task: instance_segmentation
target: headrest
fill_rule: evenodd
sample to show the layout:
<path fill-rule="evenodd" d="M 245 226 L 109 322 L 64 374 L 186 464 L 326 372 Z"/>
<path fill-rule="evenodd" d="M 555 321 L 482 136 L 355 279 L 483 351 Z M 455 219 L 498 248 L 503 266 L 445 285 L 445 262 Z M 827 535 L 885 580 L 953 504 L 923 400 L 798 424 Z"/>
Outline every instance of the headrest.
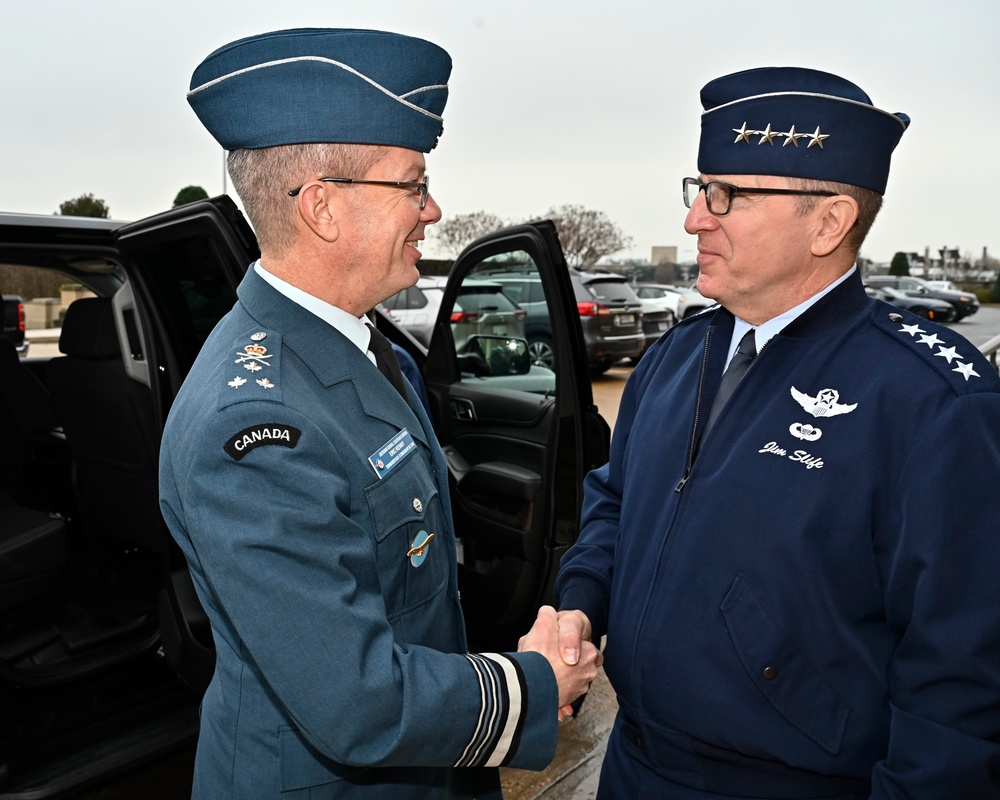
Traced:
<path fill-rule="evenodd" d="M 121 351 L 114 318 L 112 303 L 110 298 L 84 298 L 75 301 L 68 307 L 63 322 L 59 340 L 59 349 L 65 355 L 88 359 L 105 359 L 120 358 Z"/>
<path fill-rule="evenodd" d="M 797 67 L 769 67 L 738 72 L 710 81 L 701 91 L 703 114 L 697 169 L 704 175 L 768 175 L 840 182 L 862 187 L 884 194 L 892 152 L 911 120 L 904 113 L 893 114 L 876 108 L 866 94 L 852 82 L 828 73 Z"/>
<path fill-rule="evenodd" d="M 339 29 L 295 29 L 267 33 L 235 41 L 213 52 L 195 69 L 187 98 L 200 120 L 226 150 L 251 149 L 298 143 L 348 143 L 398 146 L 427 153 L 434 148 L 443 128 L 442 114 L 447 100 L 451 58 L 442 48 L 424 40 L 382 31 Z"/>

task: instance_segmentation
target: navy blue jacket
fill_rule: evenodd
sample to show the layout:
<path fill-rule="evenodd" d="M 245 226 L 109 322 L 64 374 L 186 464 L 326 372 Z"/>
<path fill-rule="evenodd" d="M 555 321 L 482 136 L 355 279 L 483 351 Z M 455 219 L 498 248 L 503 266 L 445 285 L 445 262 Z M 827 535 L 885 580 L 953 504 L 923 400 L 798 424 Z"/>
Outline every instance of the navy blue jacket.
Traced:
<path fill-rule="evenodd" d="M 171 408 L 161 451 L 161 506 L 169 528 L 187 558 L 198 594 L 210 619 L 217 652 L 216 672 L 203 701 L 194 790 L 197 799 L 391 797 L 395 800 L 499 795 L 499 764 L 540 769 L 552 759 L 556 737 L 557 686 L 549 663 L 537 653 L 468 655 L 458 593 L 454 535 L 444 458 L 420 401 L 405 402 L 365 355 L 334 328 L 277 292 L 250 269 L 239 289 L 239 302 L 211 334 Z"/>
<path fill-rule="evenodd" d="M 639 726 L 663 774 L 683 785 L 712 788 L 711 765 L 725 762 L 781 764 L 798 770 L 872 781 L 872 798 L 997 798 L 1000 786 L 1000 379 L 976 348 L 954 331 L 867 297 L 856 275 L 837 287 L 765 345 L 711 431 L 701 440 L 701 428 L 720 380 L 734 319 L 722 308 L 679 324 L 653 346 L 630 377 L 620 405 L 609 464 L 592 472 L 586 480 L 582 535 L 564 559 L 556 590 L 561 608 L 580 608 L 590 616 L 597 634 L 607 633 L 605 666 L 624 713 Z"/>

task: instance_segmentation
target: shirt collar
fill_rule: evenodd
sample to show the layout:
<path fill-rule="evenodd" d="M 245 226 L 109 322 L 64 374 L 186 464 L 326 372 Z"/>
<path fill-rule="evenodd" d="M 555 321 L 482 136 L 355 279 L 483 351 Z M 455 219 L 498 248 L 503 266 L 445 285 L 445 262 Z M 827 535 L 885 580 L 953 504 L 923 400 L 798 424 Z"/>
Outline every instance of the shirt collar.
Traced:
<path fill-rule="evenodd" d="M 848 271 L 822 290 L 795 307 L 767 321 L 756 327 L 754 338 L 757 352 L 760 353 L 761 349 L 777 334 L 819 300 L 850 277 L 858 269 L 856 264 Z M 726 361 L 727 366 L 738 346 L 739 342 L 752 325 L 739 317 L 735 317 L 734 327 Z"/>
<path fill-rule="evenodd" d="M 258 259 L 253 265 L 255 272 L 277 291 L 290 300 L 329 324 L 336 329 L 363 352 L 367 354 L 370 336 L 366 319 L 356 317 L 343 310 L 309 294 L 267 271 Z"/>

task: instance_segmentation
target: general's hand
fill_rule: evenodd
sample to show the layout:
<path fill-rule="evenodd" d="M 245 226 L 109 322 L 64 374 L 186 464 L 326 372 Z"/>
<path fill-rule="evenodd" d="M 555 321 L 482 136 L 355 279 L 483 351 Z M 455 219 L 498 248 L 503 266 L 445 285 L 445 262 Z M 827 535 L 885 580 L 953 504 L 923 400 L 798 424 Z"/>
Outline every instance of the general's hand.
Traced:
<path fill-rule="evenodd" d="M 589 643 L 592 639 L 592 629 L 590 621 L 583 611 L 576 609 L 557 611 L 557 620 L 559 624 L 559 632 L 561 656 L 564 662 L 569 665 L 574 665 L 579 661 L 581 645 L 585 641 Z"/>
<path fill-rule="evenodd" d="M 590 685 L 597 675 L 598 669 L 603 662 L 603 656 L 590 642 L 583 640 L 577 645 L 578 653 L 575 664 L 567 664 L 562 657 L 560 622 L 555 609 L 550 606 L 543 606 L 539 611 L 535 623 L 530 631 L 520 640 L 518 650 L 539 652 L 549 660 L 557 681 L 559 692 L 559 720 L 571 715 L 571 703 L 589 690 Z"/>

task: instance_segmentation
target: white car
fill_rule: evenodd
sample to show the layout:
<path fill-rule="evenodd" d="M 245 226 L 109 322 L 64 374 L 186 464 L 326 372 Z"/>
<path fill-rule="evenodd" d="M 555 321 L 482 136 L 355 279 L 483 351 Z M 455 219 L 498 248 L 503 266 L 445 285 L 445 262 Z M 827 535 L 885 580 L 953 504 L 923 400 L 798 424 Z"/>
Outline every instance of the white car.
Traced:
<path fill-rule="evenodd" d="M 661 307 L 671 311 L 676 319 L 680 320 L 699 312 L 710 305 L 714 305 L 714 301 L 705 297 L 695 290 L 662 284 L 644 283 L 635 287 L 636 293 L 643 302 L 652 301 Z"/>

